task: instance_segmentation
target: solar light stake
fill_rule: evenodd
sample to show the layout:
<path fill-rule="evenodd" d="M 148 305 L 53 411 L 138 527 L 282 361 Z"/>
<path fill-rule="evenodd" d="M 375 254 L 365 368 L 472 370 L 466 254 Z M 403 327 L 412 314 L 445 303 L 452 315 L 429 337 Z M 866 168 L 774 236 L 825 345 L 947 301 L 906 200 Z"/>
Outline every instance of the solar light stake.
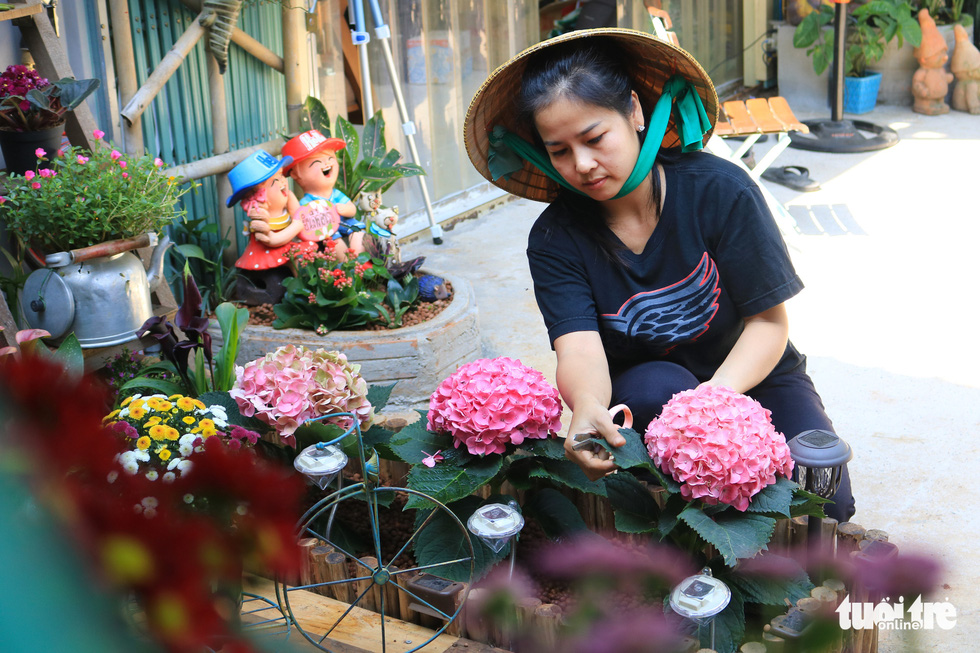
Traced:
<path fill-rule="evenodd" d="M 500 552 L 508 543 L 515 539 L 511 549 L 509 565 L 509 579 L 513 575 L 516 553 L 516 537 L 524 525 L 524 520 L 521 514 L 515 507 L 517 503 L 511 502 L 512 505 L 495 503 L 482 506 L 473 513 L 467 522 L 467 529 L 479 538 L 489 548 L 495 553 Z"/>
<path fill-rule="evenodd" d="M 851 447 L 833 432 L 817 429 L 805 431 L 789 441 L 788 445 L 795 464 L 795 474 L 798 483 L 804 490 L 828 499 L 832 498 L 839 488 L 842 479 L 843 467 L 853 456 Z M 808 540 L 812 548 L 820 538 L 820 521 L 810 516 L 808 520 Z"/>
<path fill-rule="evenodd" d="M 698 574 L 684 579 L 672 590 L 669 600 L 670 606 L 674 612 L 695 622 L 699 627 L 706 623 L 710 624 L 710 635 L 711 649 L 715 649 L 715 625 L 713 617 L 723 611 L 731 601 L 731 591 L 724 582 L 713 577 L 710 568 L 706 567 Z"/>

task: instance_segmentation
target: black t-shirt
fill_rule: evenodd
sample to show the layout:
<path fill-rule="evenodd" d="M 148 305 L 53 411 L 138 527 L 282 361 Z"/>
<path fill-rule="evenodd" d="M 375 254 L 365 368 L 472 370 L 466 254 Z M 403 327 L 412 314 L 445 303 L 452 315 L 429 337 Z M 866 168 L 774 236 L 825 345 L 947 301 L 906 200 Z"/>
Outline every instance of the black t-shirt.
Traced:
<path fill-rule="evenodd" d="M 579 331 L 599 331 L 613 373 L 643 361 L 665 360 L 681 364 L 702 381 L 709 379 L 725 359 L 744 328 L 744 318 L 770 309 L 798 293 L 804 287 L 793 267 L 785 245 L 759 188 L 740 167 L 706 152 L 679 156 L 664 166 L 666 183 L 664 208 L 658 224 L 641 255 L 623 246 L 622 255 L 629 265 L 613 262 L 601 250 L 596 237 L 556 201 L 540 215 L 530 233 L 527 252 L 537 300 L 552 342 L 563 334 Z M 804 360 L 790 343 L 773 373 L 788 371 Z M 598 226 L 606 236 L 620 242 L 605 225 Z"/>

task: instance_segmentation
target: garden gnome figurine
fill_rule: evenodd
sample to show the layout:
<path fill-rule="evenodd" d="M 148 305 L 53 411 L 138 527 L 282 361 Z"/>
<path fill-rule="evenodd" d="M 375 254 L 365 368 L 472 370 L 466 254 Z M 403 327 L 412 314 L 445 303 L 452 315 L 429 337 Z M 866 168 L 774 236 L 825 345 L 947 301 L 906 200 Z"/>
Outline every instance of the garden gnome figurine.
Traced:
<path fill-rule="evenodd" d="M 293 221 L 288 211 L 290 203 L 295 205 L 296 201 L 289 190 L 281 168 L 293 162 L 289 155 L 279 159 L 261 150 L 250 155 L 231 170 L 227 175 L 234 191 L 226 201 L 229 208 L 239 202 L 250 219 L 245 226 L 245 234 L 249 236 L 249 244 L 235 264 L 241 271 L 236 288 L 239 300 L 251 305 L 274 304 L 281 300 L 284 293 L 282 281 L 290 275 L 286 252 L 301 229 L 303 223 Z M 260 234 L 254 231 L 252 225 L 259 207 L 266 209 L 261 214 L 267 217 L 268 231 Z"/>
<path fill-rule="evenodd" d="M 948 60 L 948 46 L 927 9 L 921 9 L 918 18 L 922 32 L 921 44 L 914 49 L 914 54 L 921 67 L 913 74 L 912 91 L 914 97 L 913 110 L 926 115 L 937 115 L 949 113 L 949 106 L 944 102 L 954 76 L 943 67 Z"/>
<path fill-rule="evenodd" d="M 315 239 L 333 238 L 337 244 L 335 251 L 340 255 L 349 249 L 356 255 L 364 251 L 363 241 L 365 225 L 354 219 L 357 210 L 351 199 L 334 187 L 340 172 L 336 152 L 346 147 L 345 140 L 338 138 L 327 138 L 317 130 L 310 130 L 291 139 L 283 146 L 282 153 L 292 158 L 292 162 L 283 169 L 298 185 L 304 194 L 299 201 L 300 205 L 310 210 L 306 217 L 307 229 L 315 229 L 323 223 Z M 343 242 L 342 237 L 348 237 L 348 243 Z"/>
<path fill-rule="evenodd" d="M 970 113 L 975 115 L 980 114 L 980 51 L 971 41 L 966 30 L 962 25 L 954 24 L 955 44 L 954 53 L 949 66 L 956 79 L 951 102 L 953 109 Z"/>

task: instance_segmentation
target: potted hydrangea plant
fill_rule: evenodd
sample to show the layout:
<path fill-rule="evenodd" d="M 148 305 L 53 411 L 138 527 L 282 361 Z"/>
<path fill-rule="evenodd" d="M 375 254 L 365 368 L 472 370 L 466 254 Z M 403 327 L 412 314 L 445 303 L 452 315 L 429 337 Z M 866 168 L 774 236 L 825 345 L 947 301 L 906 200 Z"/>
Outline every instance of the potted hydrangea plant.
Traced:
<path fill-rule="evenodd" d="M 67 78 L 52 82 L 42 77 L 34 70 L 22 65 L 10 65 L 0 76 L 0 142 L 6 167 L 11 172 L 21 174 L 35 167 L 36 160 L 35 151 L 39 148 L 53 154 L 60 146 L 66 115 L 101 85 L 98 79 L 78 80 Z"/>

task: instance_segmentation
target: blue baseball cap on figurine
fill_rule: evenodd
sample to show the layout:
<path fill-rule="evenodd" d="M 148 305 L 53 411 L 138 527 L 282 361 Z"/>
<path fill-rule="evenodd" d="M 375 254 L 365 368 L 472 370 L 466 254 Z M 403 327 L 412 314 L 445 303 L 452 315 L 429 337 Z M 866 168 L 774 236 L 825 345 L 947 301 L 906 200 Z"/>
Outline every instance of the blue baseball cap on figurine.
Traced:
<path fill-rule="evenodd" d="M 260 150 L 250 155 L 234 167 L 228 174 L 228 178 L 232 186 L 233 192 L 227 201 L 226 206 L 230 208 L 240 200 L 250 188 L 267 180 L 275 174 L 279 169 L 292 163 L 293 159 L 289 156 L 285 156 L 279 159 L 264 151 Z"/>

